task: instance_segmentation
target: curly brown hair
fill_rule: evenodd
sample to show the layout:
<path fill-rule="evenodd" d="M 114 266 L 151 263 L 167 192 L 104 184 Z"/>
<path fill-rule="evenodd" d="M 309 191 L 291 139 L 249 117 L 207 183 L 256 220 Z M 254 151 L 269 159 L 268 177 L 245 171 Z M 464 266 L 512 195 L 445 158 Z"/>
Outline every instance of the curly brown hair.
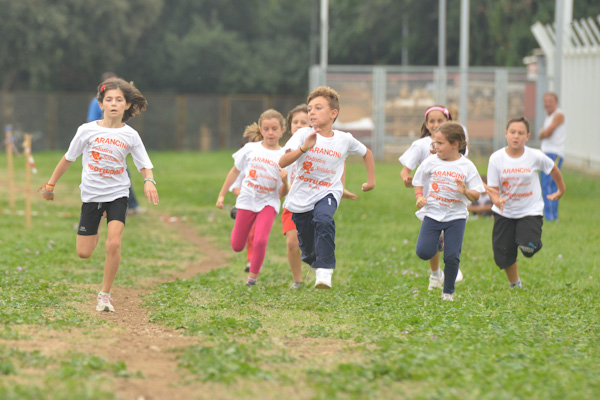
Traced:
<path fill-rule="evenodd" d="M 107 91 L 109 90 L 120 89 L 127 103 L 132 105 L 123 113 L 122 122 L 125 122 L 144 111 L 145 111 L 148 103 L 146 99 L 139 90 L 135 87 L 133 82 L 127 82 L 120 78 L 108 78 L 98 85 L 96 98 L 101 105 Z"/>

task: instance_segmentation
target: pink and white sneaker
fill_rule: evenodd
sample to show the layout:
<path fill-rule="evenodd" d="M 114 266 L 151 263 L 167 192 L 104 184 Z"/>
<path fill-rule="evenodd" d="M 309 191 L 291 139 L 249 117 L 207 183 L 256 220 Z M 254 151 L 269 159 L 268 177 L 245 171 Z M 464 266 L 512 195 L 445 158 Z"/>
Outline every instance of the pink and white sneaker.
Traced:
<path fill-rule="evenodd" d="M 98 304 L 97 305 L 96 310 L 100 312 L 104 311 L 107 312 L 115 312 L 114 306 L 112 304 L 112 298 L 110 298 L 110 295 L 102 294 L 99 293 L 97 299 Z"/>

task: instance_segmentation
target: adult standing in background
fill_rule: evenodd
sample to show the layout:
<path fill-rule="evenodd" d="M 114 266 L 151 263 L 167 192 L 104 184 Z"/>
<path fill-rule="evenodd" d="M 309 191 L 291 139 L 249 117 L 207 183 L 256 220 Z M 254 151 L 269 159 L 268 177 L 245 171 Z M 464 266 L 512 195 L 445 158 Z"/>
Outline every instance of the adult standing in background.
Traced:
<path fill-rule="evenodd" d="M 562 111 L 558 107 L 558 96 L 552 92 L 547 92 L 543 98 L 543 106 L 547 113 L 542 129 L 540 130 L 539 137 L 541 141 L 541 150 L 553 160 L 558 169 L 560 169 L 564 158 L 564 146 L 566 135 L 566 120 Z M 541 182 L 544 205 L 544 216 L 549 221 L 553 221 L 558 219 L 558 201 L 549 200 L 547 196 L 557 191 L 557 186 L 553 179 L 550 175 L 541 172 Z"/>
<path fill-rule="evenodd" d="M 87 118 L 87 122 L 95 121 L 103 119 L 103 114 L 96 97 L 94 97 L 90 102 L 88 109 Z M 128 208 L 127 212 L 129 215 L 134 214 L 141 214 L 146 211 L 144 208 L 140 207 L 132 187 L 130 186 L 129 192 L 128 203 Z M 101 77 L 101 83 L 111 78 L 117 78 L 117 75 L 113 72 L 104 72 Z M 129 171 L 127 167 L 127 173 L 130 178 L 131 176 Z"/>

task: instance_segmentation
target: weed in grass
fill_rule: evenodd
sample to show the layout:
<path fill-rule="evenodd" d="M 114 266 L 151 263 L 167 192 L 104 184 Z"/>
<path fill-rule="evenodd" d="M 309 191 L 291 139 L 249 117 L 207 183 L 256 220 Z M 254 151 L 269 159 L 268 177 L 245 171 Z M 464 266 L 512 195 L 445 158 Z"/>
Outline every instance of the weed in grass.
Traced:
<path fill-rule="evenodd" d="M 262 380 L 268 380 L 273 378 L 273 374 L 259 365 L 269 363 L 265 357 L 258 354 L 252 345 L 248 345 L 233 341 L 224 340 L 212 346 L 196 346 L 185 349 L 179 359 L 179 365 L 198 377 L 202 381 L 232 382 L 241 377 Z"/>
<path fill-rule="evenodd" d="M 50 365 L 53 361 L 52 359 L 43 355 L 38 351 L 27 352 L 19 350 L 15 348 L 7 348 L 0 345 L 0 374 L 7 375 L 18 373 L 18 368 L 42 368 Z"/>
<path fill-rule="evenodd" d="M 50 376 L 62 379 L 68 379 L 75 378 L 80 379 L 85 378 L 89 378 L 101 372 L 108 372 L 112 374 L 116 377 L 143 377 L 140 373 L 132 373 L 128 371 L 124 362 L 120 361 L 113 363 L 108 362 L 99 357 L 85 354 L 70 354 L 70 360 L 62 361 L 58 369 L 49 373 Z"/>

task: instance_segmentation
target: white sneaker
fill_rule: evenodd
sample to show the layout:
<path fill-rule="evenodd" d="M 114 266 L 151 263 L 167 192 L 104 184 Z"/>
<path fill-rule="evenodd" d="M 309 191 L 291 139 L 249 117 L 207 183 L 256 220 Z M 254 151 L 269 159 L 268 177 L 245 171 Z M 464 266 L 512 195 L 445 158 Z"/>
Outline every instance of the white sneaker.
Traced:
<path fill-rule="evenodd" d="M 111 312 L 115 312 L 114 306 L 112 304 L 112 300 L 109 295 L 102 294 L 98 294 L 97 301 L 97 305 L 96 310 L 102 312 L 102 311 Z"/>
<path fill-rule="evenodd" d="M 444 273 L 441 269 L 440 271 L 439 269 L 440 273 L 439 277 L 436 277 L 432 274 L 430 275 L 429 280 L 429 285 L 428 290 L 434 290 L 432 289 L 443 287 L 444 281 Z"/>
<path fill-rule="evenodd" d="M 455 282 L 455 283 L 459 283 L 463 281 L 463 275 L 460 269 L 459 268 L 458 272 Z"/>
<path fill-rule="evenodd" d="M 329 289 L 332 287 L 331 280 L 332 279 L 333 269 L 319 268 L 315 270 L 316 276 L 315 288 L 322 289 Z"/>
<path fill-rule="evenodd" d="M 442 293 L 442 300 L 447 301 L 454 301 L 454 294 L 444 293 Z"/>

